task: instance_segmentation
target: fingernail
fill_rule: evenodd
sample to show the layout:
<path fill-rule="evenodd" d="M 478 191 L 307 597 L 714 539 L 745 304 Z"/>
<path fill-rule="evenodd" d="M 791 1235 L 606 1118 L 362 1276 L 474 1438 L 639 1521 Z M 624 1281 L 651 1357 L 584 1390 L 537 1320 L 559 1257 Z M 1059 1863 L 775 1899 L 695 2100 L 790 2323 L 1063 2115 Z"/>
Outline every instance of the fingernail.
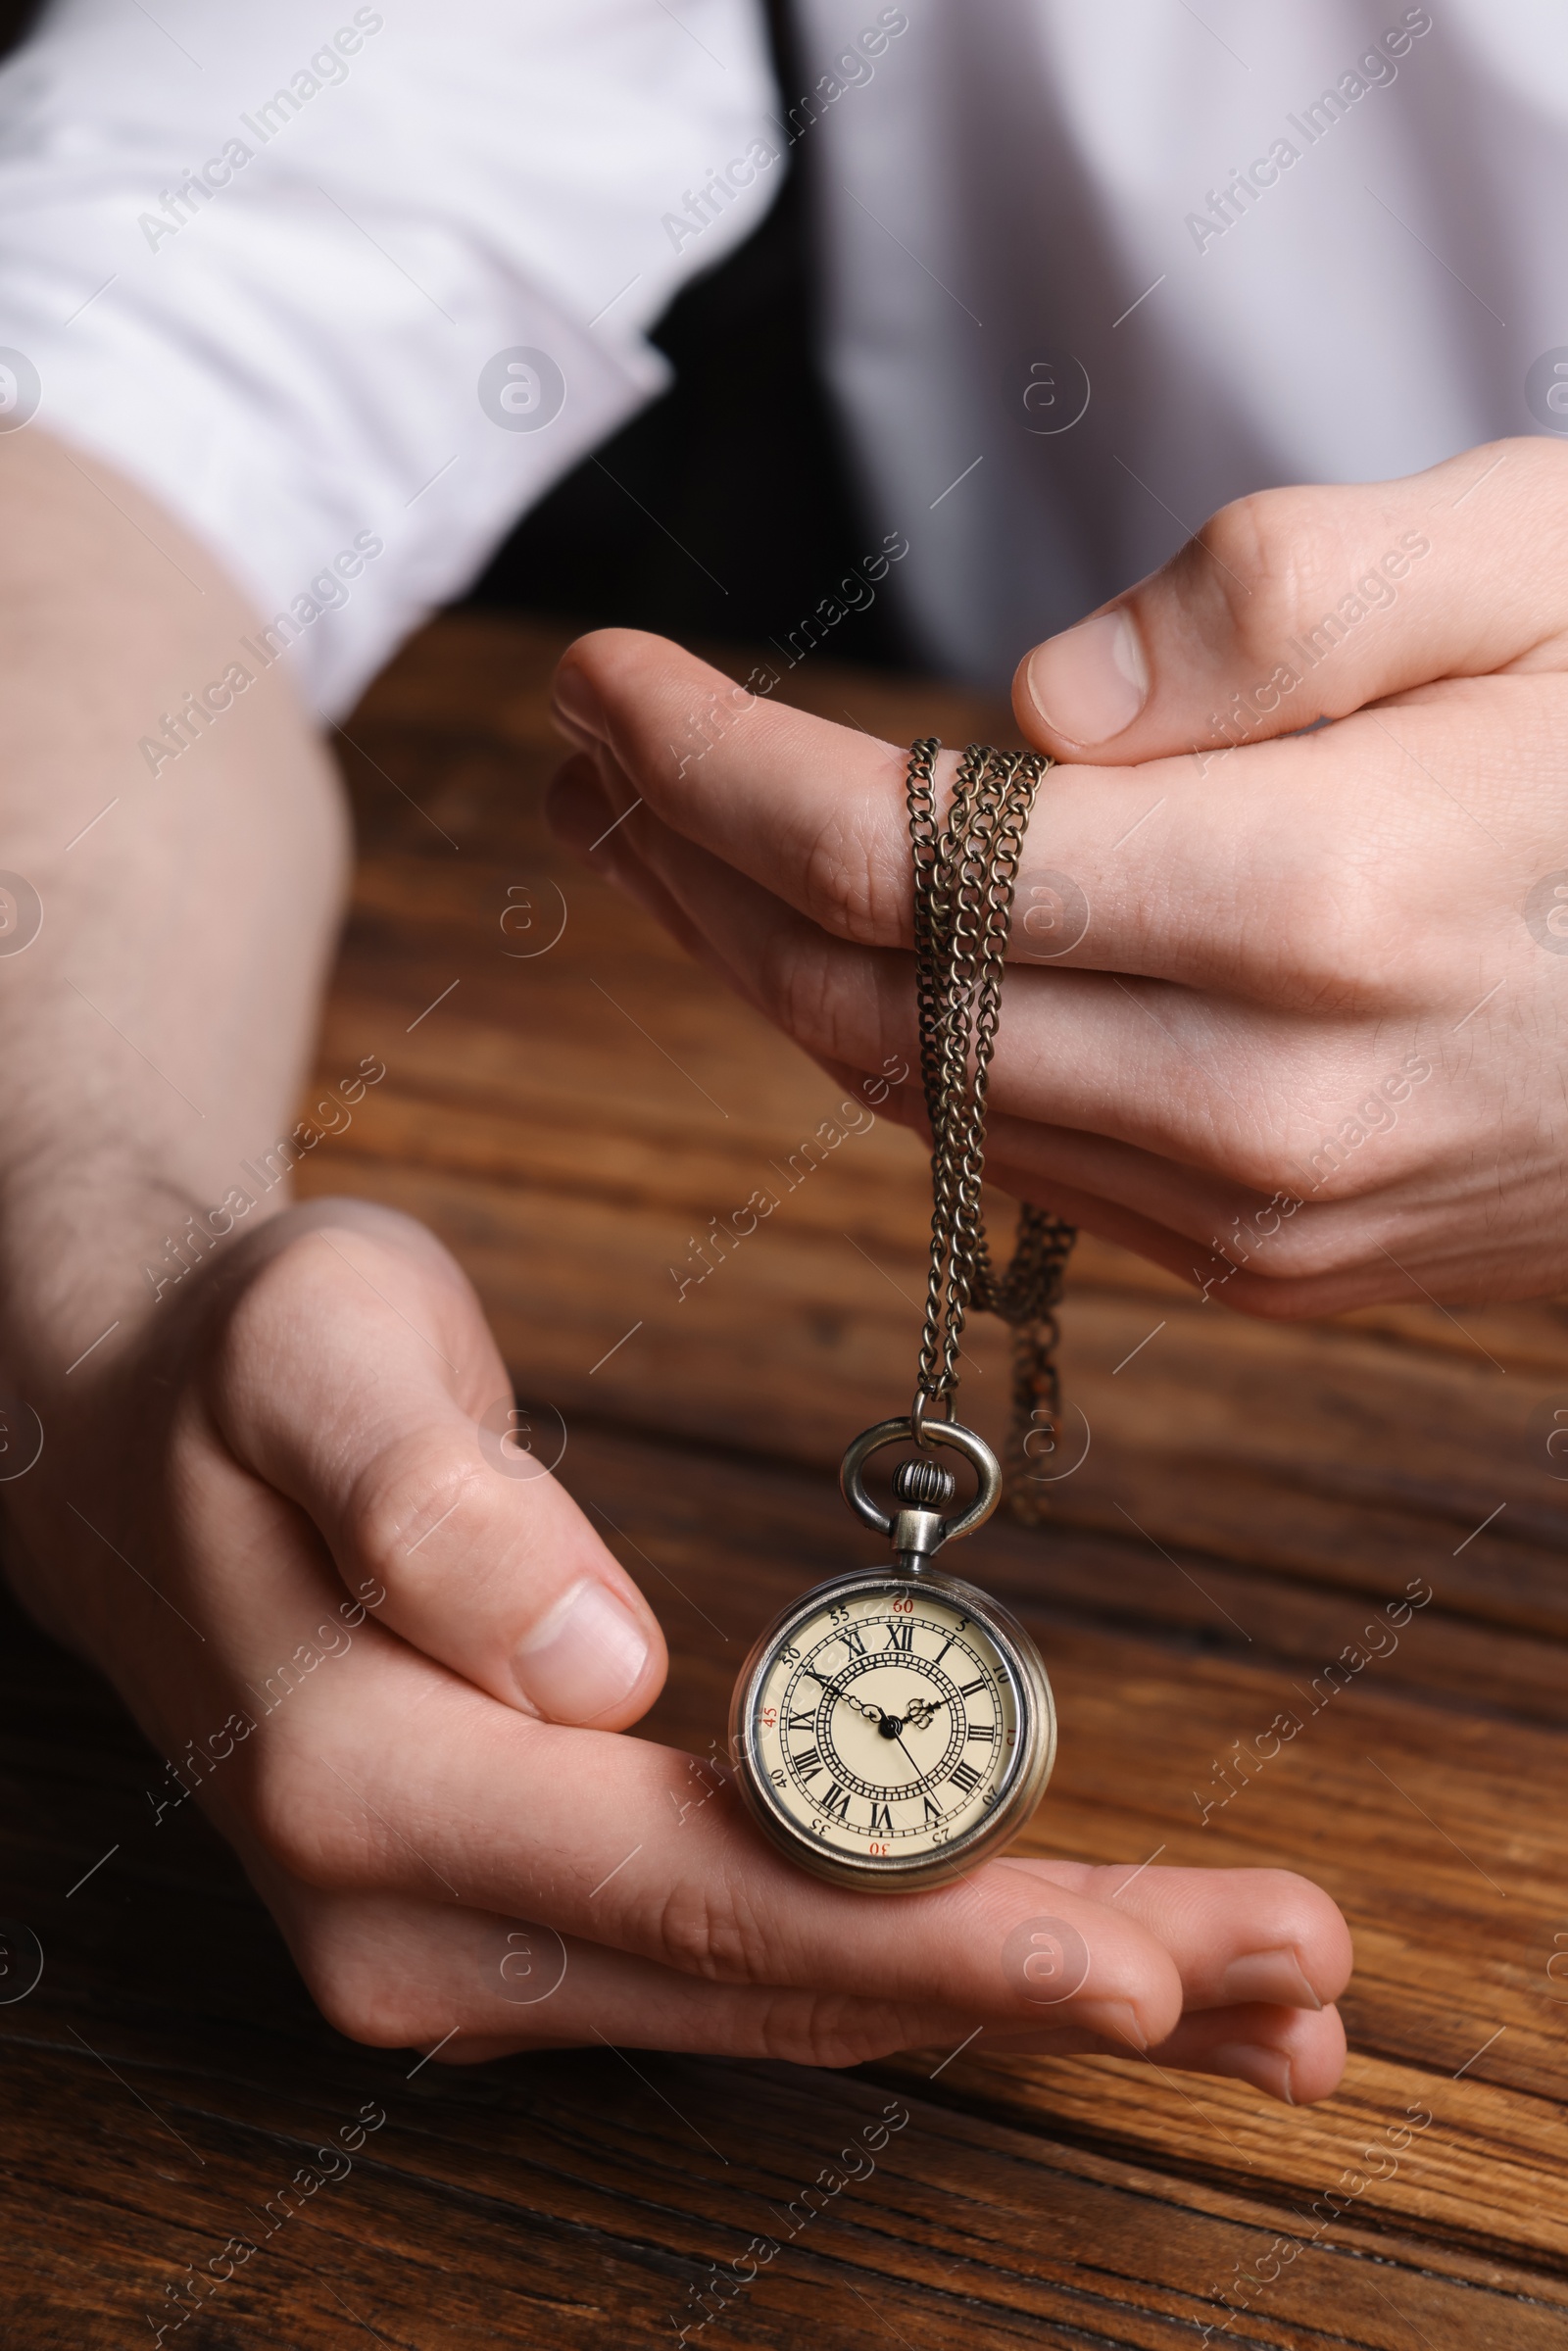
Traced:
<path fill-rule="evenodd" d="M 525 1701 L 547 1719 L 581 1724 L 592 1723 L 623 1702 L 646 1668 L 650 1643 L 628 1609 L 597 1579 L 581 1580 L 561 1598 L 518 1648 L 512 1663 L 514 1677 Z"/>
<path fill-rule="evenodd" d="M 1232 1961 L 1223 1974 L 1220 1988 L 1224 2003 L 1255 2002 L 1320 2010 L 1323 2004 L 1301 1968 L 1298 1953 L 1292 1945 L 1246 1954 Z"/>
<path fill-rule="evenodd" d="M 1053 732 L 1074 748 L 1095 746 L 1122 732 L 1143 709 L 1149 689 L 1148 668 L 1136 627 L 1124 609 L 1096 616 L 1038 646 L 1028 659 L 1025 673 L 1027 689 L 1041 718 Z"/>
<path fill-rule="evenodd" d="M 1111 2042 L 1125 2045 L 1138 2052 L 1147 2050 L 1149 2042 L 1135 2008 L 1130 2002 L 1116 1999 L 1090 1999 L 1072 2002 L 1062 2021 L 1102 2035 Z"/>
<path fill-rule="evenodd" d="M 1289 2105 L 1296 2103 L 1293 2095 L 1291 2062 L 1284 2052 L 1254 2043 L 1228 2042 L 1216 2045 L 1208 2052 L 1207 2065 L 1210 2070 L 1241 2079 Z"/>
<path fill-rule="evenodd" d="M 552 698 L 554 712 L 566 722 L 569 729 L 580 731 L 598 739 L 604 739 L 605 729 L 602 703 L 581 668 L 572 663 L 557 670 L 553 685 Z"/>

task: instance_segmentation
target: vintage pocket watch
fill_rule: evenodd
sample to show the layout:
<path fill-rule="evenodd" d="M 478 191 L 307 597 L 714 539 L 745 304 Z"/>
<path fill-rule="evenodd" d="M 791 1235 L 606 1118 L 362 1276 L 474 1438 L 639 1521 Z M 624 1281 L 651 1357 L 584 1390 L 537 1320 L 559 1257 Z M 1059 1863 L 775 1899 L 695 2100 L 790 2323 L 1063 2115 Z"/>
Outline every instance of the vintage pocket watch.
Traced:
<path fill-rule="evenodd" d="M 930 1281 L 913 1411 L 857 1436 L 844 1456 L 840 1487 L 856 1515 L 890 1539 L 894 1557 L 885 1567 L 838 1576 L 792 1602 L 760 1636 L 740 1672 L 731 1705 L 730 1743 L 739 1789 L 758 1825 L 788 1857 L 821 1877 L 869 1890 L 914 1890 L 961 1876 L 1024 1826 L 1046 1786 L 1055 1757 L 1055 1711 L 1048 1672 L 1030 1636 L 999 1601 L 930 1564 L 939 1547 L 982 1526 L 1003 1495 L 1003 1468 L 986 1441 L 953 1417 L 959 1337 L 971 1302 L 1000 1313 L 1014 1326 L 1013 1430 L 1008 1452 L 1016 1515 L 1038 1518 L 1028 1489 L 1038 1446 L 1054 1445 L 1058 1410 L 1054 1311 L 1073 1228 L 1025 1205 L 1012 1263 L 1001 1274 L 992 1265 L 980 1212 L 987 1080 L 996 1036 L 1010 911 L 1025 823 L 1048 758 L 971 746 L 962 759 L 945 827 L 935 821 L 935 740 L 922 740 L 910 750 L 908 798 L 915 875 L 915 950 L 923 1083 L 932 1129 L 934 1204 Z M 870 1456 L 902 1442 L 913 1450 L 894 1471 L 894 1510 L 883 1510 L 865 1487 Z M 949 1512 L 958 1483 L 941 1453 L 960 1455 L 976 1475 L 974 1498 Z"/>

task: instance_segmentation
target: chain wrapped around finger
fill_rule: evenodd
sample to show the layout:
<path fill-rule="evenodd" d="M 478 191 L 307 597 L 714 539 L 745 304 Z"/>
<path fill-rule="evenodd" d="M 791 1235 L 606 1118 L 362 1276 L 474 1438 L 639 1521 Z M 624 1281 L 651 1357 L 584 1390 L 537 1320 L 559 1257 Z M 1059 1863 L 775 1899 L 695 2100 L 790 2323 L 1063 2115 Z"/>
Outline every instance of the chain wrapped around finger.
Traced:
<path fill-rule="evenodd" d="M 1022 1204 L 1012 1258 L 1000 1270 L 991 1255 L 981 1205 L 989 1077 L 998 1030 L 1008 932 L 1024 832 L 1050 756 L 972 745 L 963 754 L 945 819 L 937 813 L 934 768 L 940 743 L 929 737 L 911 745 L 906 786 L 914 875 L 914 938 L 921 1076 L 932 1135 L 933 1212 L 929 1283 L 911 1425 L 922 1444 L 927 1420 L 952 1418 L 959 1342 L 971 1306 L 998 1314 L 1013 1330 L 1012 1415 L 1006 1452 L 1008 1503 L 1014 1517 L 1035 1524 L 1044 1513 L 1034 1462 L 1055 1450 L 1060 1413 L 1056 1308 L 1075 1229 L 1042 1208 Z"/>

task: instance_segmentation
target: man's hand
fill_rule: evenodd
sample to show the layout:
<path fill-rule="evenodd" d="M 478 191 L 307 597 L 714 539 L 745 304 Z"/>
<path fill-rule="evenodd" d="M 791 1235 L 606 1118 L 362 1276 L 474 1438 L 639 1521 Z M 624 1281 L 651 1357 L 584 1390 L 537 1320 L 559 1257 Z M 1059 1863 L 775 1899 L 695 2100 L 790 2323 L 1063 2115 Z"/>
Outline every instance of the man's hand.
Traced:
<path fill-rule="evenodd" d="M 1026 738 L 1063 760 L 1042 783 L 1020 871 L 1001 1037 L 992 1077 L 991 1176 L 1168 1266 L 1255 1314 L 1313 1315 L 1382 1298 L 1539 1297 L 1568 1285 L 1568 450 L 1529 439 L 1495 445 L 1392 485 L 1268 492 L 1224 510 L 1169 565 L 1020 665 L 1014 707 Z M 903 751 L 750 697 L 661 640 L 607 630 L 573 646 L 558 676 L 558 715 L 579 749 L 555 793 L 557 825 L 837 1075 L 877 1069 L 891 1052 L 915 1058 Z M 888 1106 L 922 1123 L 916 1086 Z"/>
<path fill-rule="evenodd" d="M 1345 2043 L 1332 2001 L 1349 1974 L 1348 1936 L 1327 1897 L 1287 1873 L 1094 1870 L 1076 1864 L 997 1863 L 940 1894 L 869 1898 L 818 1886 L 767 1849 L 722 1778 L 673 1751 L 612 1735 L 645 1711 L 664 1679 L 664 1646 L 648 1606 L 563 1488 L 504 1435 L 512 1391 L 476 1299 L 451 1257 L 417 1225 L 365 1203 L 334 1200 L 275 1216 L 211 1267 L 85 1390 L 54 1401 L 45 1456 L 12 1492 L 22 1596 L 106 1669 L 171 1770 L 158 1792 L 172 1805 L 190 1788 L 243 1856 L 326 2017 L 353 2037 L 393 2046 L 442 2043 L 447 2063 L 550 2043 L 615 2042 L 841 2064 L 987 2030 L 994 2044 L 1157 2052 L 1161 2062 L 1235 2075 L 1280 2097 L 1313 2098 L 1338 2083 Z M 1029 1932 L 1051 1918 L 1043 1962 Z"/>

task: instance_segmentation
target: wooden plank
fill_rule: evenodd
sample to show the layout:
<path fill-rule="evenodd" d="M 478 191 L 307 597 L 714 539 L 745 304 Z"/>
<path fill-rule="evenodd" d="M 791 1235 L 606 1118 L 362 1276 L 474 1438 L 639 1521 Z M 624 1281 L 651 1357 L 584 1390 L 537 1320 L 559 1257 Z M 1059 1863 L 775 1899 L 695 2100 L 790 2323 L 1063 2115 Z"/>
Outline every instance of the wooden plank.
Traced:
<path fill-rule="evenodd" d="M 1514 1791 L 1559 1784 L 1567 1760 L 1563 1731 L 1459 1709 L 1446 1691 L 1421 1687 L 1419 1641 L 1405 1686 L 1380 1679 L 1380 1664 L 1310 1710 L 1289 1659 L 1261 1641 L 1218 1654 L 1194 1648 L 1181 1613 L 1158 1602 L 1112 1625 L 1038 1575 L 1034 1537 L 988 1531 L 970 1567 L 1028 1623 L 1052 1667 L 1060 1717 L 1060 1753 L 1053 1787 L 1019 1849 L 1139 1865 L 1158 1850 L 1166 1864 L 1296 1867 L 1327 1886 L 1350 1916 L 1359 1964 L 1346 2013 L 1359 2047 L 1446 2077 L 1459 2068 L 1529 2096 L 1568 2097 L 1561 2007 L 1546 1970 L 1560 1927 L 1568 1833 L 1552 1806 L 1518 1807 Z M 648 1728 L 702 1754 L 721 1743 L 730 1679 L 758 1625 L 808 1581 L 874 1553 L 827 1482 L 753 1461 L 670 1460 L 662 1446 L 578 1429 L 561 1473 L 663 1614 L 679 1668 Z M 1247 1777 L 1232 1763 L 1234 1793 L 1204 1815 L 1195 1795 L 1215 1793 L 1214 1764 L 1294 1705 L 1303 1731 Z M 1344 1627 L 1342 1594 L 1301 1592 L 1301 1627 L 1316 1609 L 1321 1652 L 1333 1655 Z M 1138 2145 L 1175 2148 L 1162 2134 L 1183 2110 L 1163 2093 L 1150 2098 Z M 1553 2229 L 1568 2207 L 1558 2189 Z"/>
<path fill-rule="evenodd" d="M 0 2014 L 8 2340 L 83 2351 L 138 2337 L 168 2285 L 209 2260 L 338 2121 L 373 2099 L 389 2118 L 347 2177 L 268 2240 L 181 2338 L 216 2351 L 240 2343 L 577 2346 L 687 2339 L 769 2345 L 1179 2346 L 1202 2339 L 1374 2351 L 1552 2351 L 1568 2342 L 1562 1987 L 1545 1971 L 1567 1931 L 1566 1877 L 1563 1509 L 1530 1415 L 1568 1396 L 1568 1318 L 1556 1303 L 1461 1312 L 1401 1303 L 1302 1330 L 1246 1323 L 1107 1245 L 1083 1244 L 1067 1303 L 1066 1378 L 1094 1438 L 1044 1537 L 997 1525 L 977 1541 L 972 1570 L 1025 1616 L 1052 1661 L 1063 1727 L 1058 1775 L 1021 1849 L 1094 1859 L 1299 1867 L 1344 1903 L 1356 1939 L 1349 2074 L 1337 2098 L 1298 2113 L 1231 2084 L 1118 2061 L 916 2052 L 853 2077 L 596 2049 L 462 2072 L 345 2044 L 317 2018 L 265 1913 L 193 1806 L 155 1831 L 144 1791 L 161 1770 L 104 1689 L 16 1619 L 0 1648 L 0 1838 L 10 1909 L 41 1935 L 44 1983 Z M 788 1168 L 840 1091 L 546 838 L 538 799 L 555 760 L 545 690 L 560 632 L 482 619 L 445 622 L 412 645 L 348 727 L 366 852 L 311 1100 L 370 1053 L 388 1074 L 300 1170 L 304 1192 L 348 1188 L 426 1216 L 473 1273 L 522 1393 L 565 1413 L 564 1478 L 659 1608 L 672 1646 L 671 1682 L 642 1731 L 710 1753 L 721 1739 L 732 1671 L 760 1620 L 817 1575 L 875 1554 L 831 1485 L 844 1439 L 907 1393 L 928 1210 L 921 1147 L 880 1120 L 789 1183 Z M 1006 718 L 967 697 L 811 663 L 787 681 L 796 700 L 888 734 L 1000 735 Z M 911 2117 L 864 2179 L 802 2206 L 802 2191 L 896 2099 Z M 680 1297 L 690 1245 L 768 1182 L 779 1208 Z M 1330 2220 L 1321 2200 L 1414 2105 L 1434 2120 Z M 1410 1588 L 1432 1592 L 1379 1657 L 1343 1666 L 1371 1616 Z M 1000 1428 L 1001 1341 L 982 1325 L 967 1343 L 981 1424 Z M 781 2247 L 743 2291 L 734 2265 L 766 2234 Z M 730 2298 L 701 2334 L 692 2328 L 720 2272 Z M 1299 1730 L 1264 1758 L 1259 1735 L 1292 1710 Z"/>
<path fill-rule="evenodd" d="M 1358 1508 L 1370 1510 L 1375 1534 L 1398 1523 L 1405 1570 L 1451 1578 L 1483 1620 L 1561 1635 L 1568 1626 L 1568 1594 L 1546 1478 L 1524 1461 L 1521 1407 L 1550 1399 L 1554 1384 L 1525 1375 L 1480 1390 L 1475 1374 L 1438 1350 L 1389 1349 L 1340 1325 L 1308 1331 L 1207 1316 L 1197 1306 L 1072 1284 L 1064 1319 L 1063 1367 L 1069 1399 L 1094 1432 L 1089 1457 L 1055 1502 L 1066 1522 L 1125 1525 L 1117 1505 L 1162 1541 L 1212 1538 L 1228 1552 L 1263 1550 L 1248 1535 L 1265 1492 L 1289 1572 L 1326 1572 L 1364 1591 L 1388 1554 L 1385 1539 L 1360 1565 Z M 633 1200 L 634 1160 L 614 1206 L 573 1188 L 460 1176 L 374 1152 L 374 1114 L 300 1171 L 310 1193 L 346 1186 L 430 1221 L 449 1241 L 487 1299 L 504 1349 L 532 1396 L 574 1409 L 832 1464 L 852 1432 L 898 1406 L 909 1385 L 923 1267 L 916 1249 L 890 1240 L 879 1206 L 895 1183 L 919 1180 L 901 1160 L 908 1138 L 875 1132 L 843 1147 L 830 1191 L 824 1165 L 794 1195 L 707 1279 L 682 1297 L 674 1278 L 694 1266 L 712 1192 L 676 1208 Z M 975 1425 L 1001 1436 L 1006 1347 L 1000 1329 L 982 1320 L 965 1339 Z M 1130 1379 L 1118 1368 L 1160 1318 L 1162 1352 Z M 1193 1500 L 1167 1516 L 1159 1500 L 1166 1488 Z M 1410 1541 L 1414 1503 L 1433 1521 Z M 1228 1508 L 1225 1480 L 1239 1471 L 1242 1493 Z M 744 1203 L 738 1176 L 726 1205 Z M 640 1148 L 658 1153 L 657 1128 Z"/>
<path fill-rule="evenodd" d="M 318 2023 L 233 1863 L 191 1810 L 167 1841 L 149 1832 L 74 1899 L 68 1944 L 63 1891 L 79 1853 L 128 1820 L 156 1767 L 105 1693 L 26 1628 L 12 1627 L 4 1675 L 7 1766 L 29 1739 L 55 1766 L 31 1775 L 26 1836 L 10 1880 L 68 1965 L 6 2020 L 7 2207 L 23 2343 L 121 2341 L 183 2276 L 220 2256 L 330 2130 L 373 2100 L 389 2118 L 348 2179 L 318 2195 L 226 2284 L 194 2339 L 334 2344 L 358 2323 L 403 2343 L 654 2341 L 701 2307 L 691 2295 L 762 2234 L 783 2247 L 722 2324 L 737 2342 L 857 2344 L 885 2326 L 910 2343 L 1174 2345 L 1228 2315 L 1224 2299 L 1283 2236 L 1301 2247 L 1247 2310 L 1246 2339 L 1285 2344 L 1482 2345 L 1536 2351 L 1562 2339 L 1568 2284 L 1545 2237 L 1563 2203 L 1551 2147 L 1491 2082 L 1434 2084 L 1430 2071 L 1359 2059 L 1348 2094 L 1300 2116 L 1209 2082 L 1151 2085 L 1143 2069 L 1098 2062 L 960 2059 L 928 2084 L 914 2062 L 881 2084 L 792 2070 L 574 2052 L 465 2075 L 345 2045 Z M 710 1523 L 707 1473 L 748 1491 L 738 1465 L 699 1463 L 700 1487 L 657 1449 L 603 1437 L 580 1457 L 608 1493 L 617 1477 L 642 1496 L 643 1532 L 692 1578 L 691 1526 Z M 1307 2207 L 1396 2112 L 1424 2096 L 1438 2118 L 1408 2169 L 1317 2235 Z M 813 2206 L 802 2193 L 894 2095 L 912 2117 L 873 2175 Z M 1511 2185 L 1524 2208 L 1494 2241 L 1461 2206 L 1466 2181 L 1496 2205 Z M 678 1646 L 673 1715 L 706 1707 L 690 1643 Z M 744 1611 L 731 1567 L 693 1587 L 704 1601 Z M 768 1507 L 777 1575 L 788 1574 L 794 1533 Z M 764 1505 L 792 1482 L 817 1507 L 812 1481 L 764 1474 Z M 1197 2107 L 1242 2148 L 1217 2155 Z M 72 1724 L 74 1758 L 54 1731 Z"/>

